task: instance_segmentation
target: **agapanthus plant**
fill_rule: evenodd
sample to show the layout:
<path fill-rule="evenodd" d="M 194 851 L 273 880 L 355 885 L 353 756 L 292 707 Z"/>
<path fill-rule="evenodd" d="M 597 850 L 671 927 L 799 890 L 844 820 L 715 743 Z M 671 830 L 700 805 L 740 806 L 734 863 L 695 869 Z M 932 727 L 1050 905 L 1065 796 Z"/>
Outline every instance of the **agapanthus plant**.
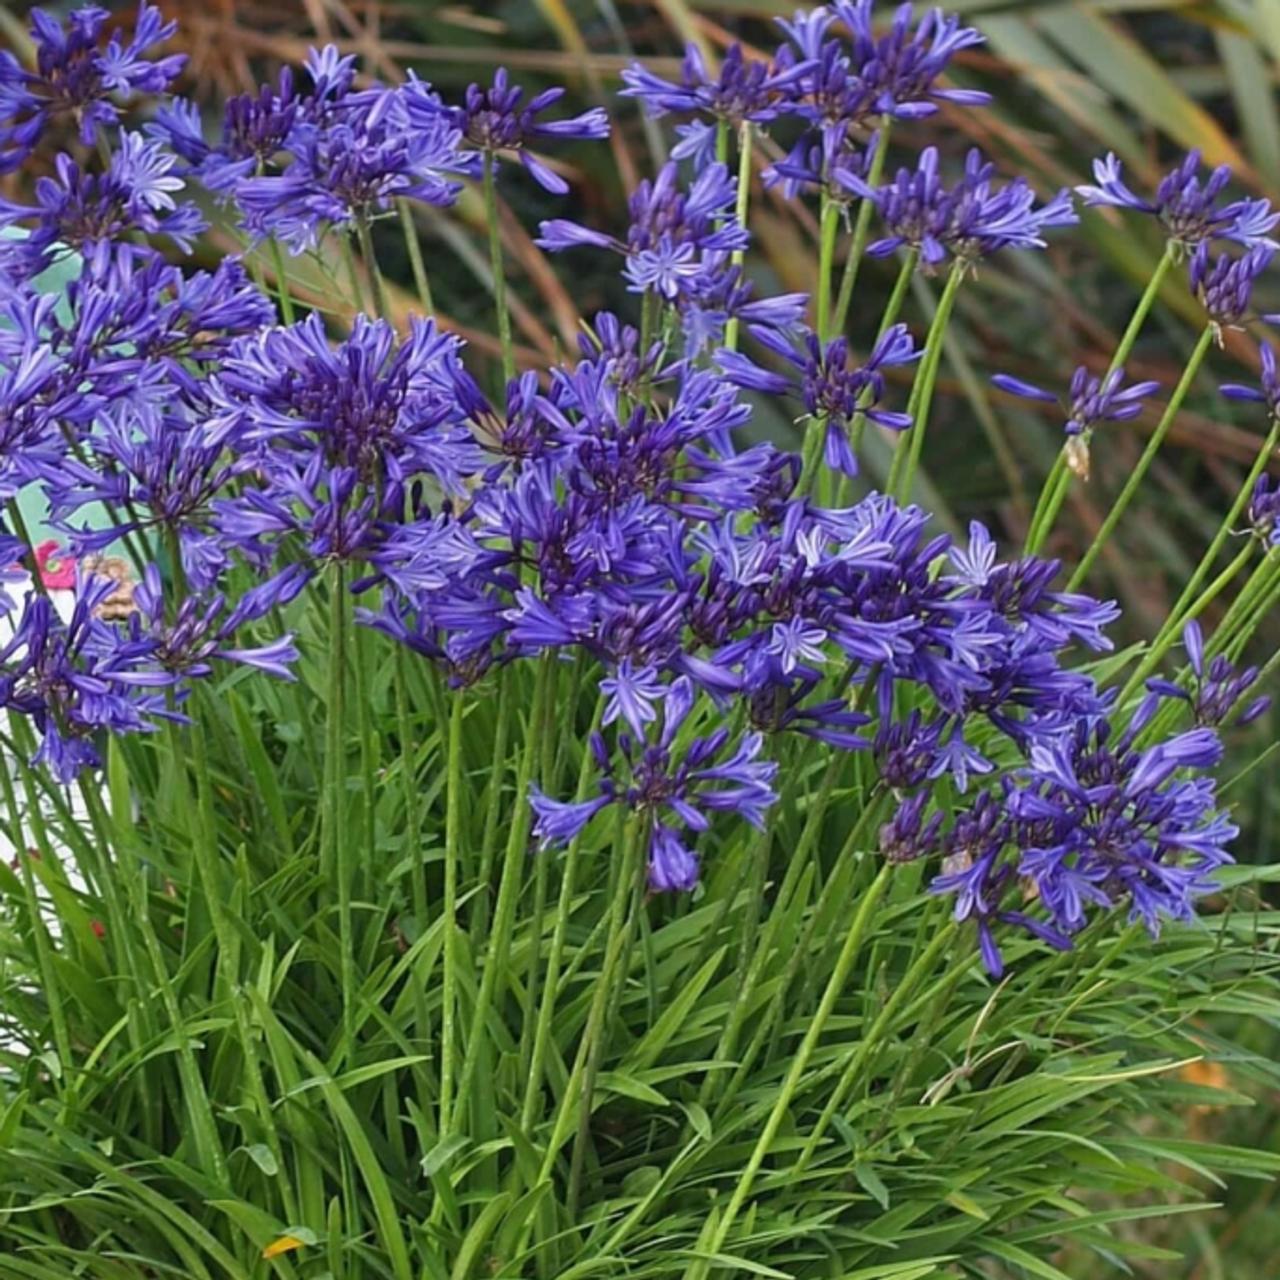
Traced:
<path fill-rule="evenodd" d="M 1146 1080 L 1206 1050 L 1205 1011 L 1218 991 L 1255 999 L 1276 966 L 1219 903 L 1240 826 L 1217 779 L 1227 740 L 1265 713 L 1267 676 L 1244 651 L 1280 591 L 1275 357 L 1264 347 L 1261 379 L 1223 387 L 1271 430 L 1237 499 L 1150 645 L 1116 650 L 1119 607 L 1086 580 L 1224 328 L 1252 325 L 1276 215 L 1187 160 L 1144 200 L 1109 156 L 1081 197 L 1155 216 L 1172 244 L 1108 368 L 1080 364 L 1064 397 L 1004 373 L 997 388 L 1061 408 L 1066 440 L 1015 553 L 990 519 L 955 537 L 921 497 L 934 389 L 949 350 L 963 378 L 978 354 L 948 345 L 957 295 L 991 258 L 1014 262 L 1078 220 L 1075 195 L 904 134 L 902 125 L 986 103 L 963 78 L 979 33 L 951 15 L 838 0 L 781 22 L 775 51 L 687 49 L 675 77 L 633 64 L 624 90 L 679 141 L 631 190 L 624 220 L 545 218 L 536 245 L 617 260 L 619 311 L 582 315 L 577 344 L 546 358 L 513 337 L 501 190 L 516 159 L 549 197 L 570 197 L 574 173 L 542 150 L 607 137 L 609 111 L 560 109 L 562 88 L 525 88 L 501 67 L 459 96 L 329 46 L 226 105 L 210 134 L 200 107 L 166 93 L 181 63 L 155 49 L 171 28 L 144 5 L 133 34 L 106 38 L 102 10 L 36 19 L 36 67 L 0 62 L 0 165 L 64 144 L 32 187 L 0 206 L 1 705 L 7 712 L 0 820 L 16 858 L 0 870 L 0 946 L 17 976 L 0 1004 L 23 1049 L 0 1048 L 0 1243 L 33 1277 L 121 1265 L 151 1274 L 442 1277 L 937 1275 L 984 1272 L 990 1258 L 1049 1276 L 1055 1222 L 1106 1225 L 1075 1192 L 1155 1185 L 1128 1109 Z M 1072 477 L 1118 470 L 1112 441 L 1162 389 L 1128 358 L 1171 262 L 1185 250 L 1204 328 L 1148 442 L 1082 557 L 1042 555 Z M 422 225 L 470 234 L 452 207 L 471 182 L 483 196 L 497 359 L 434 309 Z M 758 168 L 770 199 L 814 232 L 814 293 L 774 292 L 750 255 Z M 241 252 L 196 265 L 193 244 L 215 211 Z M 407 315 L 389 288 L 400 235 L 424 313 Z M 892 257 L 898 284 L 880 299 L 862 260 Z M 74 277 L 56 296 L 42 274 L 54 264 Z"/>

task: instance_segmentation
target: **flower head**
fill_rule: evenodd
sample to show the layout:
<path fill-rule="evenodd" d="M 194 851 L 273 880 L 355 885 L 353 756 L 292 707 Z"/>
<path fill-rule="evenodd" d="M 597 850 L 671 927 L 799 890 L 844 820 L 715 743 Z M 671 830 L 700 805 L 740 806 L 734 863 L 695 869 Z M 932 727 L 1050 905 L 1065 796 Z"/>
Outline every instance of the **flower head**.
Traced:
<path fill-rule="evenodd" d="M 1280 212 L 1273 211 L 1265 199 L 1236 201 L 1218 205 L 1219 198 L 1232 177 L 1229 166 L 1217 166 L 1203 182 L 1199 176 L 1201 154 L 1193 149 L 1175 169 L 1161 179 L 1151 200 L 1137 196 L 1125 183 L 1120 160 L 1112 153 L 1093 162 L 1094 184 L 1076 187 L 1088 207 L 1105 206 L 1127 208 L 1153 215 L 1162 224 L 1169 239 L 1179 245 L 1193 248 L 1212 238 L 1232 239 L 1248 247 L 1280 247 L 1268 234 L 1280 220 Z"/>
<path fill-rule="evenodd" d="M 1203 242 L 1192 255 L 1189 267 L 1189 279 L 1191 290 L 1201 302 L 1211 322 L 1220 327 L 1237 326 L 1252 314 L 1251 309 L 1253 288 L 1256 281 L 1268 267 L 1275 251 L 1268 246 L 1258 245 L 1238 257 L 1223 252 L 1211 258 L 1208 242 Z"/>
<path fill-rule="evenodd" d="M 51 122 L 65 118 L 76 127 L 81 143 L 92 146 L 98 130 L 114 128 L 121 116 L 115 98 L 163 91 L 185 65 L 185 55 L 170 55 L 153 60 L 148 52 L 175 32 L 176 22 L 165 22 L 158 9 L 142 0 L 130 40 L 117 29 L 103 45 L 102 36 L 111 15 L 108 10 L 91 4 L 72 11 L 65 27 L 42 9 L 31 10 L 31 34 L 35 50 L 36 69 L 28 72 L 11 51 L 0 52 L 0 173 L 15 170 L 30 154 Z"/>
<path fill-rule="evenodd" d="M 314 246 L 325 227 L 344 227 L 384 212 L 395 198 L 406 197 L 441 207 L 454 203 L 462 187 L 456 176 L 475 173 L 475 157 L 464 148 L 462 134 L 452 115 L 423 81 L 411 80 L 395 89 L 377 88 L 347 95 L 321 113 L 302 113 L 300 122 L 291 126 L 287 141 L 292 160 L 281 173 L 243 178 L 234 187 L 247 229 L 257 236 L 278 235 L 296 254 Z"/>
<path fill-rule="evenodd" d="M 524 89 L 510 84 L 506 68 L 498 68 L 489 87 L 473 84 L 467 88 L 463 105 L 450 110 L 449 118 L 468 146 L 487 155 L 513 152 L 531 175 L 547 190 L 555 194 L 567 193 L 568 184 L 537 157 L 530 148 L 535 143 L 551 140 L 591 140 L 607 138 L 609 131 L 608 119 L 602 108 L 593 108 L 577 116 L 553 121 L 539 120 L 539 116 L 565 95 L 562 87 L 542 91 L 525 102 Z"/>
<path fill-rule="evenodd" d="M 1280 419 L 1280 367 L 1278 367 L 1274 348 L 1268 343 L 1263 343 L 1260 348 L 1261 372 L 1259 387 L 1233 383 L 1223 384 L 1218 390 L 1229 399 L 1257 402 L 1265 405 L 1272 420 Z"/>
<path fill-rule="evenodd" d="M 190 252 L 194 238 L 207 224 L 194 203 L 177 203 L 173 196 L 186 185 L 174 171 L 177 158 L 157 141 L 147 141 L 141 134 L 125 132 L 104 173 L 87 173 L 64 152 L 57 157 L 54 174 L 40 179 L 35 186 L 35 207 L 0 201 L 0 228 L 34 222 L 25 239 L 3 241 L 0 265 L 24 280 L 40 272 L 68 247 L 79 251 L 99 271 L 107 268 L 112 251 L 136 233 L 167 236 L 186 252 Z"/>
<path fill-rule="evenodd" d="M 826 424 L 825 458 L 827 465 L 850 475 L 857 473 L 857 464 L 847 437 L 848 428 L 858 414 L 891 430 L 904 430 L 912 422 L 907 414 L 877 407 L 885 391 L 884 369 L 916 360 L 923 353 L 915 347 L 905 324 L 894 325 L 879 339 L 864 364 L 850 364 L 847 339 L 841 337 L 823 345 L 812 332 L 805 332 L 801 350 L 775 330 L 751 327 L 752 333 L 768 348 L 792 365 L 799 377 L 798 388 L 790 378 L 761 369 L 745 357 L 733 351 L 720 351 L 716 357 L 724 374 L 731 381 L 748 388 L 780 394 L 797 389 L 808 414 Z"/>
<path fill-rule="evenodd" d="M 698 858 L 686 847 L 687 833 L 704 833 L 711 825 L 710 813 L 732 811 L 760 828 L 766 811 L 777 799 L 771 785 L 778 765 L 758 759 L 764 740 L 758 732 L 745 735 L 731 748 L 727 728 L 678 746 L 675 738 L 696 703 L 693 683 L 684 676 L 669 687 L 664 696 L 661 728 L 652 743 L 620 735 L 617 766 L 599 737 L 593 747 L 604 772 L 597 798 L 578 804 L 559 803 L 534 790 L 531 800 L 536 817 L 534 830 L 545 844 L 563 844 L 576 837 L 595 814 L 611 803 L 623 806 L 650 819 L 649 874 L 651 887 L 659 891 L 692 889 L 698 878 Z"/>
<path fill-rule="evenodd" d="M 624 95 L 641 99 L 649 115 L 659 117 L 670 113 L 700 117 L 737 126 L 745 122 L 766 123 L 776 118 L 787 105 L 788 94 L 808 69 L 805 64 L 797 64 L 778 70 L 763 61 L 747 59 L 740 44 L 734 43 L 726 51 L 717 73 L 712 75 L 697 44 L 687 44 L 679 83 L 663 80 L 638 62 L 623 71 Z"/>
<path fill-rule="evenodd" d="M 1100 377 L 1090 372 L 1086 366 L 1079 366 L 1073 374 L 1066 400 L 1051 392 L 1007 374 L 995 374 L 990 381 L 1000 389 L 1023 398 L 1061 405 L 1066 415 L 1064 431 L 1068 438 L 1068 461 L 1075 472 L 1087 480 L 1089 467 L 1089 440 L 1094 430 L 1102 423 L 1131 420 L 1142 412 L 1144 400 L 1160 388 L 1155 381 L 1141 381 L 1124 386 L 1124 369 L 1115 369 Z"/>
<path fill-rule="evenodd" d="M 642 182 L 629 201 L 631 223 L 625 242 L 560 218 L 542 222 L 537 244 L 553 253 L 580 245 L 609 248 L 625 256 L 624 274 L 634 292 L 653 292 L 669 300 L 697 297 L 720 286 L 728 266 L 727 253 L 747 247 L 749 235 L 735 217 L 737 186 L 724 164 L 714 164 L 703 170 L 686 191 L 681 185 L 676 163 L 666 164 L 655 179 Z"/>
<path fill-rule="evenodd" d="M 937 265 L 949 255 L 968 264 L 1007 248 L 1044 248 L 1043 231 L 1079 221 L 1065 190 L 1039 206 L 1033 189 L 1020 176 L 1001 186 L 994 185 L 995 170 L 975 148 L 968 153 L 962 178 L 952 187 L 944 186 L 939 175 L 937 149 L 929 146 L 922 153 L 916 170 L 901 169 L 890 183 L 874 189 L 856 175 L 841 175 L 841 180 L 854 193 L 874 201 L 889 235 L 868 245 L 868 253 L 881 257 L 905 246 L 916 250 L 927 265 Z"/>

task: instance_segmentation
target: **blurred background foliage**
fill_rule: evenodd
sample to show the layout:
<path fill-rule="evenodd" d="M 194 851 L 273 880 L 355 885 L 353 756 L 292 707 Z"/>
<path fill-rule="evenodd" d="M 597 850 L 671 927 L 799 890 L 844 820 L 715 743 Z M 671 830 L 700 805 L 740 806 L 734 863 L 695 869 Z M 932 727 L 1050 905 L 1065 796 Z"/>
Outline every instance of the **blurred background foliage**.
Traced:
<path fill-rule="evenodd" d="M 392 82 L 412 69 L 450 98 L 503 64 L 531 90 L 567 85 L 571 110 L 604 102 L 616 125 L 610 144 L 561 149 L 553 162 L 573 184 L 570 196 L 557 201 L 512 168 L 502 175 L 503 226 L 521 363 L 545 365 L 574 346 L 581 316 L 629 305 L 608 254 L 550 260 L 531 242 L 538 219 L 562 214 L 615 230 L 624 225 L 626 192 L 664 160 L 671 140 L 665 122 L 646 121 L 634 103 L 614 97 L 621 69 L 640 55 L 659 73 L 675 75 L 684 43 L 695 41 L 710 59 L 735 40 L 764 56 L 776 43 L 771 20 L 794 11 L 795 0 L 163 0 L 160 7 L 181 20 L 178 43 L 190 56 L 183 89 L 215 112 L 226 95 L 251 89 L 303 58 L 310 44 L 329 42 L 358 55 L 366 76 Z M 1087 179 L 1091 159 L 1111 150 L 1123 160 L 1135 190 L 1147 189 L 1183 150 L 1199 148 L 1208 164 L 1229 163 L 1241 192 L 1280 198 L 1280 0 L 1214 0 L 1176 5 L 1153 0 L 950 0 L 948 6 L 985 32 L 987 45 L 958 55 L 953 79 L 995 94 L 986 110 L 954 109 L 894 130 L 889 164 L 910 164 L 919 148 L 933 142 L 956 165 L 970 145 L 981 146 L 1006 173 L 1022 172 L 1045 191 Z M 1061 439 L 1061 414 L 994 391 L 987 377 L 1002 370 L 1043 385 L 1064 387 L 1077 363 L 1101 372 L 1163 246 L 1148 221 L 1110 210 L 1086 213 L 1077 233 L 1057 235 L 1046 254 L 1005 254 L 960 295 L 933 414 L 920 496 L 952 530 L 979 516 L 1017 542 Z M 1145 486 L 1094 571 L 1090 589 L 1124 604 L 1128 641 L 1152 634 L 1204 549 L 1261 444 L 1257 409 L 1218 396 L 1220 381 L 1248 381 L 1258 364 L 1255 335 L 1231 332 L 1205 368 Z M 1243 1182 L 1221 1188 L 1221 1211 L 1138 1226 L 1151 1244 L 1184 1250 L 1186 1280 L 1273 1280 L 1280 1275 L 1280 1222 L 1275 1185 Z M 420 228 L 438 314 L 471 341 L 477 372 L 498 377 L 488 264 L 479 194 L 471 190 L 447 215 L 424 209 Z M 1144 418 L 1108 426 L 1094 440 L 1092 478 L 1076 486 L 1048 550 L 1069 555 L 1086 546 L 1156 423 L 1161 397 Z M 815 210 L 764 195 L 756 183 L 750 270 L 766 289 L 808 289 L 817 255 Z M 1231 792 L 1243 829 L 1241 859 L 1270 863 L 1278 813 L 1274 711 L 1234 742 Z M 1134 351 L 1128 373 L 1173 387 L 1199 328 L 1199 311 L 1178 272 Z M 1187 1128 L 1215 1140 L 1280 1150 L 1280 1098 L 1253 1097 L 1253 1107 L 1187 1112 Z M 875 329 L 895 265 L 868 263 L 860 275 L 849 335 L 864 349 Z M 395 224 L 380 228 L 379 257 L 400 308 L 409 308 L 413 282 Z M 0 6 L 0 41 L 23 51 L 27 5 Z M 921 279 L 906 318 L 922 333 L 932 302 L 929 281 Z M 753 429 L 780 441 L 794 437 L 795 424 L 761 416 Z M 1261 283 L 1260 310 L 1280 310 L 1280 271 Z M 1280 1048 L 1278 1029 L 1257 1025 L 1255 1050 L 1273 1057 Z M 888 449 L 871 440 L 868 482 L 887 464 Z M 211 257 L 235 245 L 215 224 L 207 245 Z M 321 277 L 298 262 L 299 291 L 318 290 Z M 1274 626 L 1252 658 L 1262 662 L 1275 651 L 1280 629 Z M 13 197 L 35 174 L 5 178 L 0 190 Z M 1170 1277 L 1169 1263 L 1156 1261 L 1144 1275 Z M 127 27 L 133 5 L 115 5 Z M 765 146 L 757 167 L 779 154 Z"/>

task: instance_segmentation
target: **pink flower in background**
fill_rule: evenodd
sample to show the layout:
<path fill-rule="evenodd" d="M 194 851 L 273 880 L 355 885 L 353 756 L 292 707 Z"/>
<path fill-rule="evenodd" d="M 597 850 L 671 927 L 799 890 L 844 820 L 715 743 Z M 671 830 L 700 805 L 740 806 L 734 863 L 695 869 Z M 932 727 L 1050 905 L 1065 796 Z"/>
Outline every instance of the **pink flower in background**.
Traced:
<path fill-rule="evenodd" d="M 41 578 L 45 586 L 50 589 L 73 589 L 75 585 L 76 564 L 74 558 L 62 552 L 61 544 L 54 540 L 48 540 L 39 544 L 34 551 Z"/>

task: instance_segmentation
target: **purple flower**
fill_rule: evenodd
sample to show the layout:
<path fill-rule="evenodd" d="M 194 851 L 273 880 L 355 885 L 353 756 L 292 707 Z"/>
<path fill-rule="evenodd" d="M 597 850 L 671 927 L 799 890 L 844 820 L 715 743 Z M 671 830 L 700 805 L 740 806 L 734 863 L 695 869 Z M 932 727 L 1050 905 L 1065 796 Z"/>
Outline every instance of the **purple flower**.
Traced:
<path fill-rule="evenodd" d="M 1275 250 L 1260 243 L 1237 258 L 1223 252 L 1211 259 L 1208 242 L 1202 242 L 1192 255 L 1189 267 L 1189 281 L 1192 292 L 1199 298 L 1213 324 L 1219 326 L 1237 326 L 1251 315 L 1253 285 L 1269 265 Z"/>
<path fill-rule="evenodd" d="M 11 51 L 0 51 L 0 173 L 18 169 L 37 144 L 51 122 L 64 119 L 76 126 L 81 143 L 92 145 L 99 130 L 113 128 L 121 115 L 113 97 L 162 92 L 185 65 L 186 55 L 169 55 L 154 61 L 145 56 L 152 47 L 172 36 L 177 23 L 164 21 L 158 9 L 144 1 L 139 8 L 132 38 L 127 41 L 117 29 L 102 48 L 100 43 L 110 12 L 92 4 L 72 11 L 65 28 L 41 8 L 31 10 L 31 33 L 36 53 L 36 71 L 27 71 Z"/>
<path fill-rule="evenodd" d="M 1124 369 L 1116 369 L 1102 378 L 1090 373 L 1086 366 L 1079 366 L 1073 374 L 1066 403 L 1054 393 L 1005 374 L 996 374 L 990 381 L 1000 389 L 1025 398 L 1062 405 L 1067 416 L 1064 430 L 1068 436 L 1088 435 L 1099 424 L 1106 421 L 1125 421 L 1136 417 L 1142 410 L 1142 400 L 1159 390 L 1159 383 L 1152 381 L 1143 381 L 1124 387 Z"/>
<path fill-rule="evenodd" d="M 128 621 L 128 636 L 147 648 L 151 662 L 183 679 L 206 677 L 212 673 L 211 658 L 249 666 L 281 679 L 296 680 L 291 667 L 300 657 L 290 633 L 264 644 L 240 647 L 228 643 L 242 626 L 259 621 L 296 598 L 311 576 L 302 566 L 294 565 L 252 587 L 231 604 L 222 591 L 212 590 L 187 594 L 167 613 L 159 571 L 151 564 L 133 593 L 136 611 Z"/>
<path fill-rule="evenodd" d="M 666 81 L 637 62 L 621 73 L 626 87 L 620 95 L 640 98 L 650 116 L 660 117 L 670 113 L 699 116 L 737 126 L 747 121 L 760 124 L 774 120 L 783 108 L 790 90 L 808 69 L 801 63 L 777 71 L 762 61 L 746 59 L 740 44 L 734 43 L 726 51 L 717 73 L 713 78 L 697 45 L 690 43 L 686 45 L 679 83 Z M 714 132 L 710 142 L 714 151 Z"/>
<path fill-rule="evenodd" d="M 1151 200 L 1140 198 L 1124 182 L 1121 163 L 1113 152 L 1093 163 L 1095 184 L 1076 187 L 1088 207 L 1106 205 L 1149 213 L 1161 222 L 1170 241 L 1192 248 L 1212 238 L 1232 239 L 1250 248 L 1261 246 L 1277 249 L 1280 245 L 1266 234 L 1280 221 L 1280 212 L 1273 211 L 1266 199 L 1233 201 L 1218 207 L 1217 200 L 1232 177 L 1229 166 L 1218 166 L 1203 183 L 1199 177 L 1200 153 L 1193 149 L 1176 168 L 1161 179 Z"/>
<path fill-rule="evenodd" d="M 514 152 L 527 170 L 545 189 L 554 194 L 565 194 L 569 184 L 534 155 L 529 146 L 544 140 L 592 140 L 606 138 L 609 133 L 609 119 L 602 108 L 593 108 L 577 116 L 555 121 L 541 121 L 536 118 L 565 94 L 563 87 L 541 91 L 524 104 L 524 89 L 510 85 L 506 68 L 498 68 L 490 87 L 468 86 L 462 106 L 450 109 L 449 118 L 469 146 L 488 155 Z"/>
<path fill-rule="evenodd" d="M 990 381 L 1000 389 L 1014 395 L 1047 403 L 1060 404 L 1066 415 L 1064 430 L 1068 438 L 1067 460 L 1073 471 L 1086 480 L 1089 474 L 1089 444 L 1093 431 L 1103 422 L 1126 421 L 1138 416 L 1143 410 L 1143 400 L 1160 389 L 1156 381 L 1142 381 L 1124 387 L 1124 369 L 1116 369 L 1101 377 L 1090 373 L 1086 366 L 1080 366 L 1073 373 L 1066 402 L 1056 394 L 1006 374 L 995 374 Z"/>
<path fill-rule="evenodd" d="M 1260 347 L 1261 369 L 1260 387 L 1231 383 L 1222 385 L 1218 390 L 1228 398 L 1265 404 L 1271 419 L 1280 418 L 1280 375 L 1274 350 L 1270 344 L 1264 342 Z"/>
<path fill-rule="evenodd" d="M 207 226 L 194 204 L 177 204 L 172 196 L 185 185 L 173 171 L 177 158 L 156 141 L 147 142 L 141 134 L 125 132 L 104 173 L 86 174 L 65 152 L 56 158 L 54 175 L 40 178 L 35 185 L 36 207 L 0 201 L 0 227 L 14 227 L 33 220 L 35 224 L 26 239 L 1 241 L 0 266 L 25 279 L 45 269 L 64 246 L 76 249 L 98 269 L 106 269 L 111 249 L 136 233 L 167 236 L 189 254 L 195 236 Z"/>
<path fill-rule="evenodd" d="M 475 174 L 475 157 L 464 149 L 462 134 L 453 115 L 423 81 L 412 80 L 394 89 L 376 88 L 348 95 L 317 118 L 306 115 L 290 131 L 288 147 L 293 159 L 280 175 L 246 177 L 234 186 L 247 229 L 256 236 L 278 235 L 297 254 L 314 247 L 325 227 L 345 227 L 384 212 L 397 197 L 408 197 L 438 206 L 452 205 L 462 188 L 455 175 Z"/>
<path fill-rule="evenodd" d="M 262 85 L 258 92 L 229 96 L 224 107 L 221 136 L 213 145 L 205 140 L 202 115 L 198 104 L 178 97 L 160 107 L 146 129 L 153 135 L 164 139 L 188 166 L 188 171 L 212 191 L 228 193 L 242 180 L 267 169 L 287 147 L 294 128 L 302 117 L 306 102 L 295 90 L 292 69 L 282 68 L 277 86 Z"/>
<path fill-rule="evenodd" d="M 709 830 L 712 812 L 733 811 L 753 826 L 762 827 L 765 812 L 777 799 L 771 785 L 778 765 L 758 759 L 764 740 L 759 733 L 746 734 L 730 749 L 728 729 L 722 728 L 705 737 L 697 737 L 677 752 L 675 737 L 695 705 L 693 682 L 683 676 L 668 687 L 663 703 L 663 723 L 655 742 L 635 741 L 628 733 L 618 736 L 620 772 L 599 736 L 592 747 L 605 772 L 597 798 L 574 804 L 554 801 L 535 789 L 530 797 L 536 818 L 534 829 L 544 845 L 562 845 L 577 837 L 596 812 L 613 803 L 649 817 L 649 881 L 654 890 L 689 889 L 697 882 L 698 863 L 681 839 L 680 830 L 697 833 Z"/>
<path fill-rule="evenodd" d="M 670 301 L 684 295 L 695 296 L 709 286 L 714 287 L 728 264 L 723 255 L 748 246 L 749 234 L 735 220 L 736 184 L 723 164 L 710 165 L 697 176 L 687 192 L 680 188 L 677 165 L 668 163 L 653 181 L 643 181 L 629 200 L 631 223 L 625 243 L 607 235 L 561 219 L 542 222 L 537 244 L 553 253 L 577 246 L 609 248 L 626 256 L 625 275 L 633 292 L 653 291 Z"/>
<path fill-rule="evenodd" d="M 764 171 L 763 181 L 766 188 L 781 187 L 788 200 L 809 189 L 822 189 L 830 199 L 847 204 L 853 199 L 853 186 L 865 182 L 873 155 L 879 144 L 879 132 L 874 130 L 864 145 L 855 145 L 847 136 L 828 131 L 810 131 L 803 134 L 785 157 Z"/>
<path fill-rule="evenodd" d="M 1280 479 L 1274 479 L 1264 472 L 1256 479 L 1247 509 L 1247 518 L 1253 533 L 1271 546 L 1280 545 Z"/>
<path fill-rule="evenodd" d="M 113 579 L 77 576 L 73 612 L 64 624 L 47 596 L 29 591 L 13 635 L 0 651 L 0 707 L 29 717 L 41 742 L 32 763 L 47 764 L 59 782 L 69 783 L 85 768 L 97 768 L 101 763 L 96 741 L 100 733 L 124 734 L 156 731 L 159 721 L 173 717 L 160 690 L 174 683 L 174 678 L 158 667 L 152 642 L 138 642 L 97 617 L 97 609 L 119 586 Z"/>
<path fill-rule="evenodd" d="M 903 801 L 898 807 L 892 819 L 879 828 L 879 845 L 881 854 L 889 863 L 900 864 L 910 862 L 931 854 L 936 848 L 943 817 L 942 812 L 935 812 L 926 820 L 922 817 L 930 798 L 929 792 L 922 792 Z"/>
<path fill-rule="evenodd" d="M 1235 711 L 1258 679 L 1259 670 L 1255 665 L 1239 670 L 1225 654 L 1217 654 L 1206 663 L 1203 637 L 1199 624 L 1193 619 L 1186 624 L 1182 638 L 1193 677 L 1193 689 L 1189 692 L 1173 682 L 1156 677 L 1147 680 L 1147 689 L 1158 698 L 1172 698 L 1184 701 L 1190 706 L 1196 725 L 1216 728 L 1234 717 L 1235 726 L 1247 725 L 1260 716 L 1271 706 L 1270 696 L 1261 696 L 1254 699 L 1235 716 Z"/>
<path fill-rule="evenodd" d="M 1007 248 L 1044 248 L 1043 232 L 1049 228 L 1074 224 L 1078 219 L 1066 190 L 1060 191 L 1045 204 L 1037 206 L 1035 193 L 1025 180 L 1017 177 L 999 188 L 993 185 L 995 170 L 975 148 L 968 153 L 962 178 L 954 187 L 944 187 L 939 176 L 937 148 L 929 147 L 922 152 L 916 170 L 900 169 L 893 181 L 875 190 L 855 174 L 838 175 L 854 194 L 873 200 L 890 235 L 868 245 L 868 253 L 882 257 L 904 246 L 917 250 L 925 264 L 937 265 L 949 254 L 968 264 Z"/>
<path fill-rule="evenodd" d="M 64 409 L 70 407 L 74 391 L 63 383 L 61 365 L 47 344 L 34 341 L 34 335 L 29 335 L 0 372 L 0 500 L 8 501 L 27 483 L 58 471 L 68 447 L 57 428 Z"/>
<path fill-rule="evenodd" d="M 798 390 L 809 415 L 825 423 L 825 464 L 846 474 L 857 474 L 857 465 L 846 432 L 858 414 L 888 429 L 901 430 L 911 425 L 909 415 L 876 407 L 885 390 L 884 369 L 916 360 L 923 353 L 915 348 L 905 324 L 892 326 L 877 342 L 864 365 L 850 365 L 847 340 L 842 337 L 823 345 L 811 331 L 803 333 L 803 349 L 798 351 L 792 340 L 772 330 L 752 325 L 751 332 L 761 343 L 792 365 L 799 375 L 798 389 L 790 378 L 765 370 L 737 352 L 722 350 L 715 356 L 726 378 L 737 385 L 774 394 Z"/>
<path fill-rule="evenodd" d="M 381 486 L 383 501 L 393 506 L 408 477 L 428 473 L 453 492 L 461 491 L 463 476 L 479 470 L 483 460 L 466 427 L 456 398 L 455 359 L 461 340 L 441 333 L 432 320 L 412 319 L 408 336 L 400 340 L 388 322 L 358 317 L 347 340 L 335 346 L 329 340 L 318 312 L 294 325 L 273 329 L 235 344 L 211 388 L 217 411 L 208 418 L 207 439 L 212 445 L 234 437 L 248 444 L 270 444 L 272 451 L 293 455 L 305 464 L 314 451 L 327 466 L 349 468 L 360 483 Z"/>
<path fill-rule="evenodd" d="M 831 11 L 821 8 L 778 22 L 788 40 L 778 52 L 775 65 L 784 69 L 807 64 L 807 71 L 795 86 L 793 111 L 833 134 L 843 134 L 874 119 L 889 116 L 911 119 L 935 113 L 937 99 L 969 104 L 984 104 L 990 96 L 982 92 L 938 87 L 938 82 L 954 54 L 983 40 L 978 32 L 936 9 L 929 11 L 914 29 L 912 7 L 900 5 L 889 30 L 877 38 L 873 28 L 871 0 L 837 0 Z M 832 25 L 837 19 L 848 29 L 849 40 L 828 36 Z"/>
<path fill-rule="evenodd" d="M 938 82 L 956 53 L 984 42 L 984 38 L 976 29 L 961 26 L 959 18 L 935 8 L 927 11 L 913 31 L 913 7 L 909 4 L 900 5 L 888 30 L 878 38 L 873 30 L 873 0 L 834 0 L 833 12 L 848 29 L 851 37 L 851 67 L 868 110 L 877 114 L 911 119 L 931 114 L 937 110 L 935 99 L 979 106 L 990 101 L 990 95 L 980 91 L 938 87 Z"/>
<path fill-rule="evenodd" d="M 622 716 L 635 734 L 643 736 L 647 725 L 658 717 L 653 703 L 665 695 L 665 689 L 658 679 L 656 670 L 653 666 L 636 667 L 630 657 L 624 657 L 613 674 L 600 681 L 600 691 L 608 696 L 602 721 L 607 726 Z"/>

